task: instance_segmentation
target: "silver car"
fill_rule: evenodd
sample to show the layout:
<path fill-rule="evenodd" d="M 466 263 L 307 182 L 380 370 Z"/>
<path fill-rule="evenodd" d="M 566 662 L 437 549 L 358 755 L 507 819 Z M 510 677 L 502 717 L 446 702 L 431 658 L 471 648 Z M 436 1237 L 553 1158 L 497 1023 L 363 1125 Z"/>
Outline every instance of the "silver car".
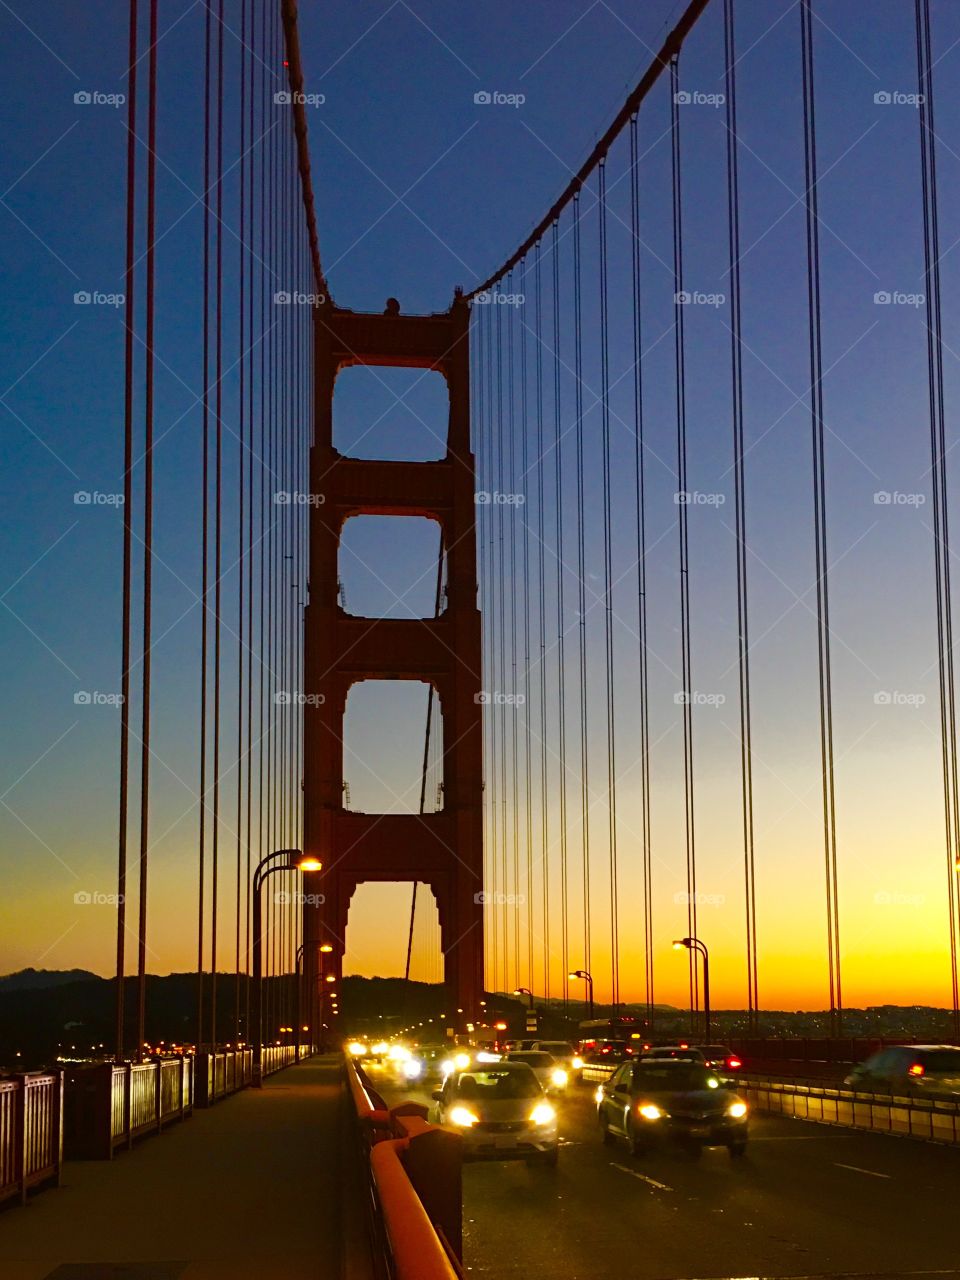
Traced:
<path fill-rule="evenodd" d="M 504 1056 L 504 1061 L 514 1063 L 524 1063 L 531 1068 L 542 1086 L 547 1093 L 562 1093 L 567 1087 L 571 1075 L 564 1065 L 556 1060 L 550 1052 L 534 1050 L 512 1050 Z"/>
<path fill-rule="evenodd" d="M 530 1164 L 556 1165 L 558 1158 L 558 1129 L 556 1112 L 532 1069 L 523 1062 L 502 1062 L 490 1064 L 477 1064 L 466 1070 L 454 1071 L 434 1094 L 437 1122 L 462 1133 L 465 1159 L 524 1159 Z"/>
<path fill-rule="evenodd" d="M 865 1091 L 952 1096 L 960 1094 L 960 1048 L 948 1045 L 906 1045 L 884 1048 L 853 1068 L 844 1080 L 845 1086 Z"/>

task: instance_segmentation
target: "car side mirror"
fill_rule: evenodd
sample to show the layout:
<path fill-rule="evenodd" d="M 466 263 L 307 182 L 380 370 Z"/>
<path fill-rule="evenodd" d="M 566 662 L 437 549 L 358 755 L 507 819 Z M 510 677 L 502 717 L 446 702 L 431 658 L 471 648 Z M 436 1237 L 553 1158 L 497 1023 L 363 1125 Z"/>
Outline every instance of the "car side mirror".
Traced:
<path fill-rule="evenodd" d="M 443 1090 L 434 1090 L 432 1094 L 433 1101 L 442 1102 L 444 1098 Z"/>

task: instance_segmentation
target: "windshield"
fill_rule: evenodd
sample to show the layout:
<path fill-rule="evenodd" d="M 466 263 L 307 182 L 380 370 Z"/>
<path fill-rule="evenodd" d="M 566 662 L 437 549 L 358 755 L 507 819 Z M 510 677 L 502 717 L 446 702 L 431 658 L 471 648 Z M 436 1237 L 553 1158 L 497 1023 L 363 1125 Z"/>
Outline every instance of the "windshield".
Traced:
<path fill-rule="evenodd" d="M 543 1042 L 540 1046 L 541 1050 L 553 1055 L 568 1056 L 574 1056 L 574 1051 L 571 1045 L 565 1042 Z"/>
<path fill-rule="evenodd" d="M 533 1068 L 543 1068 L 552 1065 L 554 1060 L 548 1052 L 525 1052 L 523 1053 L 515 1053 L 508 1055 L 509 1060 L 521 1062 L 525 1063 Z"/>
<path fill-rule="evenodd" d="M 540 1085 L 532 1071 L 522 1070 L 494 1070 L 461 1073 L 453 1092 L 460 1099 L 481 1102 L 535 1097 L 541 1094 Z"/>
<path fill-rule="evenodd" d="M 719 1087 L 719 1080 L 713 1072 L 701 1066 L 684 1066 L 641 1064 L 634 1075 L 635 1087 L 644 1092 L 687 1091 L 703 1091 Z"/>

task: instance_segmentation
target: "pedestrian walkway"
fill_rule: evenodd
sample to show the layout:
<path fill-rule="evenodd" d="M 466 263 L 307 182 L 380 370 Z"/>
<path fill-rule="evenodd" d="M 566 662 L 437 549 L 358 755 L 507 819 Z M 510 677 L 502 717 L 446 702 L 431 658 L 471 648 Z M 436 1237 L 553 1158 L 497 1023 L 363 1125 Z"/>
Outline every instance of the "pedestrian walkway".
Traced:
<path fill-rule="evenodd" d="M 340 1280 L 340 1161 L 341 1059 L 323 1056 L 271 1076 L 262 1090 L 248 1089 L 119 1155 L 113 1162 L 67 1162 L 62 1187 L 36 1195 L 26 1207 L 0 1212 L 0 1280 L 255 1280 Z"/>

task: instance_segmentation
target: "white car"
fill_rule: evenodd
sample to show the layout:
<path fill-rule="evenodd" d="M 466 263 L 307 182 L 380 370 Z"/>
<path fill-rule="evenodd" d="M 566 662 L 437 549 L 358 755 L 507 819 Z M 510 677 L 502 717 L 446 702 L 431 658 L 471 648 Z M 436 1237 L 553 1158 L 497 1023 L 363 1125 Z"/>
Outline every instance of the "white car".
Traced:
<path fill-rule="evenodd" d="M 558 1158 L 558 1129 L 556 1112 L 532 1070 L 520 1061 L 476 1065 L 465 1071 L 456 1071 L 447 1077 L 442 1088 L 433 1092 L 438 1123 L 457 1130 L 462 1135 L 464 1158 L 469 1159 L 525 1159 L 528 1164 L 556 1166 Z"/>
<path fill-rule="evenodd" d="M 528 1045 L 530 1049 L 549 1053 L 563 1069 L 567 1070 L 571 1079 L 578 1078 L 584 1064 L 583 1059 L 576 1051 L 571 1043 L 565 1041 L 551 1040 L 537 1040 Z"/>
<path fill-rule="evenodd" d="M 531 1068 L 545 1091 L 555 1093 L 563 1092 L 569 1083 L 570 1073 L 562 1064 L 548 1052 L 539 1050 L 515 1050 L 505 1054 L 504 1061 L 510 1063 L 523 1063 Z"/>

